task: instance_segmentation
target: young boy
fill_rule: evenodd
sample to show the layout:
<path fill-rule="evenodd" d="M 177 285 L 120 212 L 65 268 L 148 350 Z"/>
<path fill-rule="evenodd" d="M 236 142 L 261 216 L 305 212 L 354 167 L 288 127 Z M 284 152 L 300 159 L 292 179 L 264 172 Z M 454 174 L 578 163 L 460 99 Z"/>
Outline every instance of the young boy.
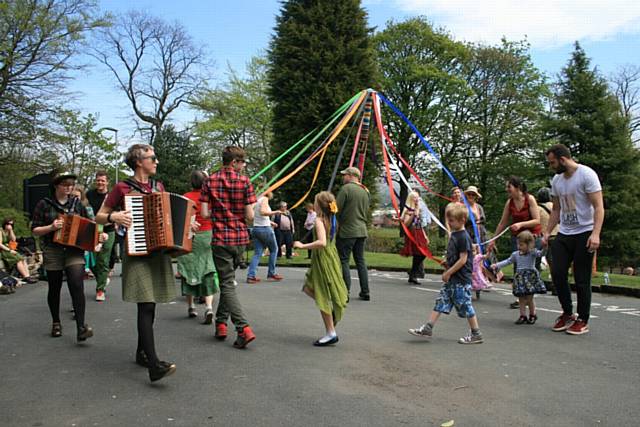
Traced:
<path fill-rule="evenodd" d="M 447 264 L 448 268 L 442 275 L 443 284 L 428 322 L 416 329 L 409 329 L 410 334 L 422 337 L 432 337 L 433 329 L 441 313 L 449 314 L 454 306 L 459 317 L 467 318 L 471 329 L 468 335 L 459 339 L 459 344 L 468 344 L 483 343 L 483 338 L 479 328 L 477 317 L 472 304 L 471 290 L 473 258 L 471 240 L 465 229 L 465 223 L 467 219 L 467 208 L 461 204 L 456 204 L 447 211 L 446 216 L 452 231 L 447 248 Z"/>

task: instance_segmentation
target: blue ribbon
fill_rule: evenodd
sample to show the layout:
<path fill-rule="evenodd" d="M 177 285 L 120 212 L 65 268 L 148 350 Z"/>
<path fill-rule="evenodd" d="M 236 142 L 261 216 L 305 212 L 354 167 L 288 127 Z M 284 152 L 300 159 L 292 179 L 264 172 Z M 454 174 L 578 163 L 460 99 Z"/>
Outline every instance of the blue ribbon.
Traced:
<path fill-rule="evenodd" d="M 387 105 L 407 124 L 418 137 L 421 142 L 436 160 L 439 166 L 446 174 L 454 186 L 461 188 L 459 182 L 442 162 L 440 158 L 424 136 L 420 132 L 416 127 L 395 105 L 379 92 L 376 93 L 380 98 Z M 463 201 L 469 212 L 469 217 L 471 220 L 476 239 L 476 243 L 479 245 L 481 253 L 484 253 L 484 248 L 481 241 L 479 230 L 474 217 L 473 213 L 465 195 L 463 191 L 462 194 Z"/>
<path fill-rule="evenodd" d="M 337 225 L 336 216 L 337 215 L 333 214 L 331 216 L 331 221 L 330 240 L 332 241 L 336 231 Z"/>

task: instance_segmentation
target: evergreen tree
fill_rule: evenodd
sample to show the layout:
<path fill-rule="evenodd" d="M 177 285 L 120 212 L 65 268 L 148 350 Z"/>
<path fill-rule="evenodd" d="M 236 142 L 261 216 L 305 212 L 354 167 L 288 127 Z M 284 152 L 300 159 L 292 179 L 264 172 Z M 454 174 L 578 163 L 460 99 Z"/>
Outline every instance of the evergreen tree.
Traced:
<path fill-rule="evenodd" d="M 269 95 L 274 105 L 273 130 L 273 157 L 278 156 L 310 131 L 330 117 L 335 110 L 359 91 L 373 86 L 375 75 L 374 56 L 369 36 L 371 29 L 367 27 L 367 17 L 358 0 L 290 0 L 283 3 L 275 28 L 275 35 L 270 45 L 269 57 L 271 66 L 268 77 L 270 85 Z M 282 187 L 279 196 L 291 204 L 297 201 L 307 190 L 310 185 L 317 160 L 298 173 L 297 177 Z M 324 160 L 321 174 L 309 197 L 320 191 L 327 189 L 338 152 L 348 132 L 348 127 L 330 147 Z M 364 182 L 373 192 L 376 175 L 373 168 L 365 171 Z M 350 151 L 348 147 L 340 167 L 347 167 Z M 303 216 L 303 209 L 298 209 L 297 216 Z M 284 165 L 286 158 L 278 164 Z M 351 135 L 353 140 L 355 136 L 355 130 Z"/>
<path fill-rule="evenodd" d="M 205 170 L 207 159 L 202 146 L 200 142 L 196 142 L 185 132 L 177 132 L 173 125 L 167 125 L 156 135 L 154 149 L 156 155 L 158 156 L 159 162 L 155 178 L 162 182 L 167 190 L 175 193 L 182 194 L 191 190 L 190 178 L 192 170 Z"/>
<path fill-rule="evenodd" d="M 614 259 L 616 263 L 637 262 L 640 251 L 640 220 L 637 213 L 640 209 L 640 153 L 633 147 L 628 130 L 628 123 L 615 96 L 609 92 L 606 81 L 594 70 L 590 69 L 590 60 L 577 42 L 568 65 L 563 69 L 555 101 L 555 109 L 546 124 L 550 136 L 559 142 L 568 146 L 579 162 L 593 168 L 597 173 L 602 183 L 605 208 L 605 219 L 601 239 L 602 244 L 600 260 L 604 263 Z"/>

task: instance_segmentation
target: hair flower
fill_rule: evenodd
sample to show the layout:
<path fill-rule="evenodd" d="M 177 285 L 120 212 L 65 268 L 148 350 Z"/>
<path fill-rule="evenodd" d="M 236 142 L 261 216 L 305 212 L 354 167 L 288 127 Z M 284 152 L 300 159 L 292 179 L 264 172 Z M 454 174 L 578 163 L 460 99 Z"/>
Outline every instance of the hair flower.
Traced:
<path fill-rule="evenodd" d="M 329 203 L 329 208 L 332 214 L 336 214 L 338 211 L 338 207 L 336 201 L 333 201 Z"/>

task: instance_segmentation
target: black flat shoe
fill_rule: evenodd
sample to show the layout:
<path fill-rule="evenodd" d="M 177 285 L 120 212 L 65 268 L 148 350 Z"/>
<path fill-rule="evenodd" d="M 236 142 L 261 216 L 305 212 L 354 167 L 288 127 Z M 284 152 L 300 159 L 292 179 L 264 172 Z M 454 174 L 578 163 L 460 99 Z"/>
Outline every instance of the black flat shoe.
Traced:
<path fill-rule="evenodd" d="M 85 324 L 84 326 L 78 329 L 77 337 L 77 341 L 80 342 L 86 341 L 89 338 L 93 336 L 93 332 L 92 328 Z"/>
<path fill-rule="evenodd" d="M 331 340 L 324 342 L 320 342 L 320 340 L 316 340 L 313 344 L 314 346 L 318 346 L 320 347 L 332 345 L 338 342 L 339 340 L 338 336 L 336 336 L 331 339 Z"/>
<path fill-rule="evenodd" d="M 359 294 L 359 299 L 365 301 L 370 301 L 370 295 L 368 294 Z"/>
<path fill-rule="evenodd" d="M 523 315 L 519 317 L 514 323 L 518 325 L 526 323 L 528 323 L 528 320 L 526 316 Z"/>
<path fill-rule="evenodd" d="M 537 320 L 538 316 L 535 314 L 531 315 L 530 315 L 528 319 L 528 324 L 535 324 Z"/>
<path fill-rule="evenodd" d="M 176 370 L 176 365 L 172 363 L 160 361 L 156 366 L 149 368 L 149 377 L 152 382 L 157 381 L 165 377 L 173 374 Z"/>
<path fill-rule="evenodd" d="M 51 337 L 61 337 L 62 335 L 62 329 L 61 324 L 56 322 L 52 324 L 51 335 Z"/>

